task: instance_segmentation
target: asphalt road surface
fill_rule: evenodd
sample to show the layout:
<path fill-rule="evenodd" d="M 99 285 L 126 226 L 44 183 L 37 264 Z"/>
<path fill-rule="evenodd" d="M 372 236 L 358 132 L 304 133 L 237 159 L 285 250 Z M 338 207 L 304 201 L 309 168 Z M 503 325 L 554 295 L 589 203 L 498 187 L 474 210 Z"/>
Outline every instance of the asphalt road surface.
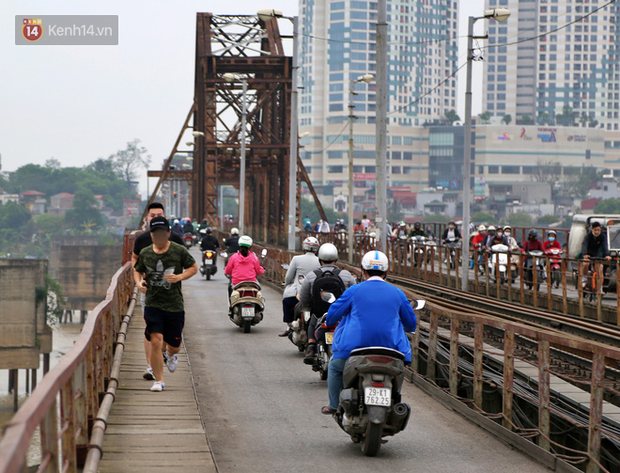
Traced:
<path fill-rule="evenodd" d="M 263 293 L 266 298 L 265 319 L 245 335 L 227 316 L 227 283 L 220 260 L 220 269 L 211 281 L 206 281 L 199 273 L 192 279 L 183 283 L 186 307 L 185 341 L 195 383 L 199 406 L 220 472 L 306 472 L 311 471 L 384 472 L 536 472 L 549 471 L 535 461 L 492 436 L 408 383 L 403 387 L 403 400 L 411 405 L 412 413 L 407 429 L 395 436 L 382 446 L 378 456 L 373 459 L 363 456 L 359 445 L 353 444 L 331 417 L 320 414 L 320 408 L 327 403 L 327 386 L 311 368 L 302 363 L 302 356 L 289 340 L 277 336 L 283 329 L 280 292 L 264 284 Z M 193 255 L 198 259 L 198 250 L 192 250 Z"/>

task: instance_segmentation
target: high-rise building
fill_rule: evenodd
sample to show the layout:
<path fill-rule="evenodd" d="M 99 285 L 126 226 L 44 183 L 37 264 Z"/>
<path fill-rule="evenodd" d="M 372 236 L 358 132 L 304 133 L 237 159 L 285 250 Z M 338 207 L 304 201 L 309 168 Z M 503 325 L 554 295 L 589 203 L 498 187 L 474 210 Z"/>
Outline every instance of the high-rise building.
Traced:
<path fill-rule="evenodd" d="M 483 110 L 498 118 L 510 115 L 514 123 L 564 126 L 601 127 L 607 130 L 619 130 L 620 38 L 616 31 L 620 8 L 616 3 L 601 9 L 607 0 L 486 0 L 486 8 L 508 7 L 512 14 L 506 23 L 490 22 L 488 28 L 488 48 L 482 52 L 485 62 Z"/>
<path fill-rule="evenodd" d="M 300 0 L 300 133 L 309 132 L 309 136 L 301 139 L 301 156 L 314 184 L 322 195 L 348 195 L 348 111 L 350 82 L 365 74 L 376 74 L 376 39 L 377 1 Z M 422 125 L 445 118 L 446 113 L 457 108 L 457 86 L 454 72 L 457 68 L 457 2 L 453 0 L 388 0 L 388 185 L 417 191 L 428 186 L 428 132 Z M 357 188 L 367 188 L 367 193 L 355 191 L 356 201 L 362 201 L 374 186 L 376 95 L 374 82 L 355 84 L 354 108 L 354 170 Z"/>

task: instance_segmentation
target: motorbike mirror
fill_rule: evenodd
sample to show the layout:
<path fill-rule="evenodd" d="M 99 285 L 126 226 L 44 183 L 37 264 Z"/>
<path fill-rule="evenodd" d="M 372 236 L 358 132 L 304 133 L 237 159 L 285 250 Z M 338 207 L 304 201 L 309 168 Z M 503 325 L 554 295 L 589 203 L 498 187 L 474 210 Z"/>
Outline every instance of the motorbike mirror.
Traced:
<path fill-rule="evenodd" d="M 263 249 L 261 252 L 261 258 L 263 258 L 267 256 L 267 251 L 268 253 L 267 249 Z"/>
<path fill-rule="evenodd" d="M 412 302 L 412 308 L 416 310 L 419 310 L 424 308 L 426 304 L 426 300 L 416 300 Z"/>
<path fill-rule="evenodd" d="M 336 298 L 334 294 L 329 292 L 323 292 L 321 297 L 323 301 L 327 302 L 331 305 L 334 301 L 335 303 Z"/>
<path fill-rule="evenodd" d="M 284 263 L 282 265 L 281 263 L 281 267 L 286 270 L 290 269 L 289 268 L 289 265 Z"/>

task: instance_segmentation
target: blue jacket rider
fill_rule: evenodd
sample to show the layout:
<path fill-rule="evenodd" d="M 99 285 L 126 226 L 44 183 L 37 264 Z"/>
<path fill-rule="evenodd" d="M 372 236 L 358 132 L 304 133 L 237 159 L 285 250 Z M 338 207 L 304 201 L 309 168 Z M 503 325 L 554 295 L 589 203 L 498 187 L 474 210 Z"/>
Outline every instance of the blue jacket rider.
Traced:
<path fill-rule="evenodd" d="M 332 346 L 333 354 L 329 367 L 328 374 L 329 406 L 325 406 L 322 411 L 325 414 L 333 414 L 338 406 L 340 392 L 343 388 L 342 372 L 352 350 L 360 348 L 379 346 L 398 350 L 404 354 L 406 363 L 411 362 L 411 346 L 405 332 L 413 332 L 416 328 L 416 317 L 410 304 L 403 291 L 385 281 L 388 269 L 388 257 L 381 252 L 373 250 L 365 255 L 362 261 L 362 268 L 367 280 L 346 290 L 341 297 L 332 304 L 327 315 L 326 322 L 329 326 L 339 324 L 335 332 Z"/>

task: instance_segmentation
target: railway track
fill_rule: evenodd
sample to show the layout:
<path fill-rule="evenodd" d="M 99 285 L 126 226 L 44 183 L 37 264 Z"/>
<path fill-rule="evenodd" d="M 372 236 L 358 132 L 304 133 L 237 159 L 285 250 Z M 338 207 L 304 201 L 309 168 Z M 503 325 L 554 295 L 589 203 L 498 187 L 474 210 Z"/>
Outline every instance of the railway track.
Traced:
<path fill-rule="evenodd" d="M 470 293 L 465 293 L 456 289 L 392 275 L 387 278 L 397 285 L 427 299 L 432 303 L 451 310 L 455 309 L 470 313 L 482 313 L 538 327 L 542 327 L 559 331 L 620 348 L 620 328 L 595 321 L 553 312 L 538 308 L 527 307 L 512 303 Z"/>

